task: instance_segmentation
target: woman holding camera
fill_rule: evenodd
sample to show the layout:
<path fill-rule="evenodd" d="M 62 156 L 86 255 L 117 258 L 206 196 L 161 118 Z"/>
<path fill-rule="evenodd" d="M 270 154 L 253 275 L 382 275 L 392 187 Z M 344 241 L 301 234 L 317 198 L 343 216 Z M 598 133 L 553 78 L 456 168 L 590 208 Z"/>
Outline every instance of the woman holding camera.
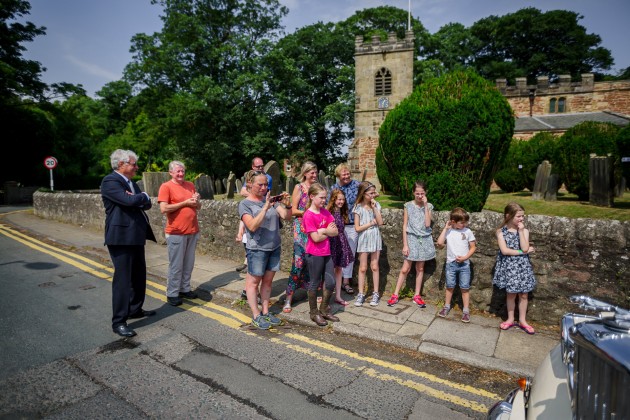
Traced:
<path fill-rule="evenodd" d="M 269 195 L 267 178 L 263 171 L 249 171 L 247 181 L 250 186 L 250 195 L 239 203 L 239 215 L 245 226 L 247 238 L 246 249 L 247 264 L 246 287 L 247 300 L 252 312 L 253 317 L 252 324 L 261 329 L 267 329 L 280 324 L 281 320 L 269 312 L 269 303 L 273 278 L 280 267 L 281 240 L 280 235 L 280 218 L 287 220 L 291 219 L 292 211 L 288 194 L 284 193 L 279 201 L 272 202 Z M 262 311 L 258 309 L 257 297 L 259 285 L 262 304 Z"/>

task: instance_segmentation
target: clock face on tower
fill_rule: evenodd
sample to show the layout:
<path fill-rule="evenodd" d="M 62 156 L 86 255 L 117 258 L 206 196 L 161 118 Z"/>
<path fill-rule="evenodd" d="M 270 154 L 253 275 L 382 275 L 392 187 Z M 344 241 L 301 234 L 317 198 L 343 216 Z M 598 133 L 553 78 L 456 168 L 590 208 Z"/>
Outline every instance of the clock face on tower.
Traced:
<path fill-rule="evenodd" d="M 377 102 L 379 110 L 380 109 L 385 109 L 389 108 L 390 103 L 389 102 L 389 98 L 387 97 L 380 97 Z"/>

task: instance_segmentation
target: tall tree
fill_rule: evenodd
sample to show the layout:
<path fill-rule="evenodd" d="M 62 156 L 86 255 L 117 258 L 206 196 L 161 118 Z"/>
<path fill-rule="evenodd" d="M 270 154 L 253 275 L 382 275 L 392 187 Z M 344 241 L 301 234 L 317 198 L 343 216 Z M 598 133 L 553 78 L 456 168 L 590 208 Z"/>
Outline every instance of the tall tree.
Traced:
<path fill-rule="evenodd" d="M 475 54 L 474 67 L 486 78 L 492 80 L 503 77 L 511 79 L 518 76 L 527 77 L 532 84 L 538 76 L 548 76 L 553 79 L 562 74 L 569 74 L 576 78 L 582 73 L 605 70 L 609 69 L 614 62 L 609 50 L 599 46 L 601 42 L 600 35 L 588 34 L 585 27 L 578 23 L 584 17 L 573 11 L 555 10 L 544 12 L 534 8 L 524 8 L 514 13 L 501 16 L 491 16 L 475 22 L 470 29 L 472 36 L 479 42 Z"/>
<path fill-rule="evenodd" d="M 143 110 L 164 136 L 162 146 L 167 141 L 190 161 L 193 169 L 209 174 L 222 175 L 231 170 L 247 167 L 243 142 L 267 130 L 265 116 L 269 111 L 269 98 L 265 83 L 266 76 L 260 60 L 269 50 L 280 29 L 280 20 L 288 11 L 275 0 L 152 0 L 164 8 L 162 31 L 151 35 L 139 34 L 132 39 L 133 62 L 126 67 L 125 78 L 136 88 L 150 90 L 151 102 L 142 104 Z"/>
<path fill-rule="evenodd" d="M 353 39 L 349 39 L 343 31 L 337 31 L 334 24 L 317 23 L 302 28 L 280 40 L 265 60 L 272 76 L 269 80 L 269 87 L 274 99 L 274 112 L 271 117 L 272 124 L 277 130 L 280 141 L 295 165 L 299 165 L 303 159 L 313 159 L 323 168 L 329 168 L 337 163 L 343 158 L 341 149 L 348 139 L 351 133 L 347 128 L 352 126 L 352 113 L 354 102 L 350 94 L 354 86 L 353 68 L 350 64 L 353 56 Z"/>
<path fill-rule="evenodd" d="M 42 99 L 47 85 L 40 80 L 41 73 L 45 70 L 39 62 L 25 59 L 22 54 L 26 49 L 23 43 L 32 41 L 36 36 L 45 34 L 45 27 L 39 27 L 30 22 L 21 23 L 16 20 L 30 14 L 30 4 L 25 0 L 0 0 L 0 102 L 5 103 L 24 97 Z"/>

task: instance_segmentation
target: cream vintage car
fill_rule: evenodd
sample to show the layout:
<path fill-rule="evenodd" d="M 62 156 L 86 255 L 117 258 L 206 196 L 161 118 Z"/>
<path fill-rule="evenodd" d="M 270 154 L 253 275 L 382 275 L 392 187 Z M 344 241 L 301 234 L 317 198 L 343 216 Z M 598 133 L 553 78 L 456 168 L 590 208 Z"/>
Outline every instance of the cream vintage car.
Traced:
<path fill-rule="evenodd" d="M 595 315 L 569 313 L 564 315 L 561 322 L 562 335 L 560 343 L 546 357 L 536 371 L 534 378 L 522 378 L 518 380 L 519 387 L 510 392 L 504 400 L 496 403 L 489 411 L 487 418 L 516 420 L 525 419 L 609 419 L 613 420 L 630 419 L 630 311 L 586 296 L 572 296 L 571 301 L 587 311 L 595 311 Z"/>

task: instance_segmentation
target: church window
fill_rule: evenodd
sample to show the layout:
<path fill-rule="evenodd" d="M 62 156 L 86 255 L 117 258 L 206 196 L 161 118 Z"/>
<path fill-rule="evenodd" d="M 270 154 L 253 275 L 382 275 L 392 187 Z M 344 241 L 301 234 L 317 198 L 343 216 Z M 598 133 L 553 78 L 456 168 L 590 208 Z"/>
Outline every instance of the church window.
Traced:
<path fill-rule="evenodd" d="M 551 98 L 549 104 L 549 113 L 565 113 L 566 111 L 566 99 L 565 97 L 562 97 L 558 98 Z"/>
<path fill-rule="evenodd" d="M 376 73 L 375 78 L 375 96 L 391 95 L 392 91 L 392 79 L 391 72 L 387 69 L 383 67 Z"/>
<path fill-rule="evenodd" d="M 565 106 L 566 100 L 564 97 L 560 97 L 558 101 L 558 108 L 557 112 L 560 113 L 564 113 L 565 111 Z"/>

